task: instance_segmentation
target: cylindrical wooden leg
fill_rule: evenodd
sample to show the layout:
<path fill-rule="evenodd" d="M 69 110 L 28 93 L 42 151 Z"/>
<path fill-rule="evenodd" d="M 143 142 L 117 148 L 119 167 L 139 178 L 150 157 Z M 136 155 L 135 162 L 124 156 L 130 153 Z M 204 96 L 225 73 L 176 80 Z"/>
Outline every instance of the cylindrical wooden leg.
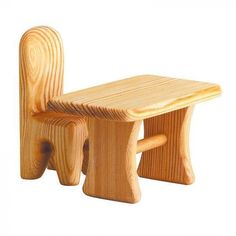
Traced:
<path fill-rule="evenodd" d="M 84 193 L 91 196 L 114 200 L 132 203 L 139 201 L 140 197 L 140 191 L 137 178 L 135 157 L 136 153 L 137 140 L 138 132 L 140 127 L 141 121 L 131 122 L 117 122 L 90 118 L 88 123 L 89 143 L 89 159 L 87 175 L 83 188 Z"/>
<path fill-rule="evenodd" d="M 189 155 L 188 144 L 188 137 L 190 120 L 192 111 L 192 107 L 189 107 L 147 119 L 144 122 L 144 136 L 149 137 L 158 134 L 165 134 L 167 138 L 166 144 L 160 147 L 143 152 L 140 163 L 138 169 L 138 174 L 142 177 L 185 184 L 191 184 L 194 180 L 194 175 L 192 169 Z"/>

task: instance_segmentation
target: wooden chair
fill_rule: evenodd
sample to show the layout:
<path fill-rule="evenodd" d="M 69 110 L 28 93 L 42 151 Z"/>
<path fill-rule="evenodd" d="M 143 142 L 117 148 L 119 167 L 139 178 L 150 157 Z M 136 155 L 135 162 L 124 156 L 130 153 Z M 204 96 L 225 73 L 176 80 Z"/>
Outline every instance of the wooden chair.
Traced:
<path fill-rule="evenodd" d="M 66 185 L 75 185 L 79 183 L 81 169 L 83 157 L 83 146 L 87 136 L 87 130 L 85 118 L 81 116 L 77 117 L 64 113 L 58 113 L 47 111 L 47 103 L 53 96 L 62 95 L 63 89 L 63 49 L 61 39 L 58 33 L 51 28 L 42 26 L 33 28 L 27 31 L 22 37 L 20 43 L 20 133 L 21 177 L 25 179 L 33 179 L 41 177 L 47 165 L 52 169 L 56 170 L 61 184 Z"/>

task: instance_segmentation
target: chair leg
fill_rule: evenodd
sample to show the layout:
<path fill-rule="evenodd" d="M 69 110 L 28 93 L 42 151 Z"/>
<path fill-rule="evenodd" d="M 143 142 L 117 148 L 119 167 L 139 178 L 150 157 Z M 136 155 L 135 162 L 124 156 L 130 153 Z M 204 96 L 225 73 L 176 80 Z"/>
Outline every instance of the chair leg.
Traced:
<path fill-rule="evenodd" d="M 132 203 L 139 201 L 140 197 L 140 191 L 137 176 L 135 160 L 138 133 L 141 122 L 140 121 L 134 122 L 117 122 L 105 120 L 99 120 L 90 118 L 88 123 L 89 143 L 89 160 L 87 174 L 83 188 L 84 193 L 91 196 L 114 200 Z"/>
<path fill-rule="evenodd" d="M 56 170 L 55 167 L 55 162 L 53 158 L 54 157 L 51 157 L 48 162 L 48 164 L 47 168 L 50 170 Z"/>
<path fill-rule="evenodd" d="M 80 179 L 80 175 L 82 167 L 83 157 L 83 149 L 84 143 L 87 137 L 87 128 L 85 123 L 78 125 L 72 123 L 66 127 L 60 126 L 56 126 L 54 132 L 53 136 L 51 136 L 51 140 L 55 147 L 55 152 L 53 156 L 55 167 L 59 180 L 62 185 L 75 185 L 79 184 Z"/>
<path fill-rule="evenodd" d="M 87 139 L 84 144 L 83 151 L 83 161 L 82 168 L 82 172 L 85 176 L 87 173 L 88 166 L 89 156 L 89 140 Z"/>
<path fill-rule="evenodd" d="M 52 151 L 50 149 L 51 146 L 47 146 L 47 139 L 41 135 L 41 129 L 39 123 L 31 117 L 24 122 L 25 125 L 21 125 L 20 146 L 20 160 L 21 177 L 24 179 L 33 179 L 40 178 L 44 172 L 47 166 L 49 160 L 52 155 Z"/>
<path fill-rule="evenodd" d="M 165 134 L 167 137 L 167 143 L 160 147 L 147 151 L 143 153 L 141 159 L 138 169 L 138 175 L 142 177 L 185 184 L 191 184 L 194 180 L 194 176 L 190 161 L 188 143 L 188 137 L 190 120 L 192 112 L 192 107 L 189 107 L 147 119 L 144 122 L 144 136 L 147 137 L 161 133 Z"/>

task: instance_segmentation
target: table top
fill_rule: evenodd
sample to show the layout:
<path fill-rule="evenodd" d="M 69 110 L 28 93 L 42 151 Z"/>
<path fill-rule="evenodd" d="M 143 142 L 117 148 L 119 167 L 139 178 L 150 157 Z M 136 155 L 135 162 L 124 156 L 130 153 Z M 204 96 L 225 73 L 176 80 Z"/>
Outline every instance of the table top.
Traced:
<path fill-rule="evenodd" d="M 220 86 L 216 84 L 180 79 L 170 78 L 161 76 L 147 75 L 142 75 L 93 87 L 55 97 L 50 100 L 48 104 L 49 109 L 58 112 L 63 112 L 73 114 L 112 120 L 123 121 L 131 121 L 140 120 L 183 108 L 215 97 L 221 93 Z"/>

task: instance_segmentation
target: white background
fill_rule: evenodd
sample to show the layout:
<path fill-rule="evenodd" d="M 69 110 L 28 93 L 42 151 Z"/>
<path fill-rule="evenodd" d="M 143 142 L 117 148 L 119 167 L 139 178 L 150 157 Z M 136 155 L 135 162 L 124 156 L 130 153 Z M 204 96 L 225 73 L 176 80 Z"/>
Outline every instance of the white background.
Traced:
<path fill-rule="evenodd" d="M 236 162 L 235 149 L 236 117 L 235 113 L 236 91 L 236 10 L 233 5 L 233 1 L 168 1 L 143 0 L 129 1 L 100 0 L 72 1 L 47 0 L 34 1 L 0 0 L 0 106 L 1 110 L 0 155 L 1 192 L 0 197 L 0 236 L 30 236 L 113 235 L 206 236 L 217 235 L 236 236 Z M 65 92 L 79 89 L 139 74 L 156 74 L 219 83 L 222 87 L 223 93 L 220 98 L 197 105 L 192 118 L 190 141 L 191 156 L 196 178 L 195 184 L 187 186 L 145 179 L 139 179 L 142 192 L 142 200 L 136 204 L 127 204 L 88 197 L 83 194 L 81 189 L 84 179 L 83 175 L 80 185 L 75 187 L 60 186 L 55 171 L 46 171 L 42 178 L 32 181 L 21 180 L 19 173 L 19 121 L 18 45 L 21 35 L 29 28 L 38 25 L 50 25 L 60 32 L 64 42 L 65 56 Z"/>

